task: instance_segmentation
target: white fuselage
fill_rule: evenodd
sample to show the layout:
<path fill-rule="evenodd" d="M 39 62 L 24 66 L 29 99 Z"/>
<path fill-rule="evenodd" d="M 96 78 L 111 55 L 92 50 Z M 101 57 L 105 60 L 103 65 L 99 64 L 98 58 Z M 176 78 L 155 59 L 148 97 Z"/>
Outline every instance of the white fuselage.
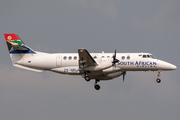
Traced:
<path fill-rule="evenodd" d="M 94 68 L 87 68 L 93 71 L 97 71 L 102 70 L 101 71 L 106 74 L 113 73 L 120 71 L 148 71 L 167 70 L 171 70 L 175 69 L 176 66 L 173 65 L 164 61 L 156 59 L 157 58 L 147 57 L 143 58 L 143 55 L 147 55 L 150 53 L 117 53 L 116 57 L 119 61 L 116 65 L 116 66 L 109 67 L 105 69 L 100 68 L 102 67 L 103 68 L 103 62 L 104 64 L 111 63 L 112 59 L 113 53 L 91 53 L 90 55 L 93 57 L 95 61 L 101 65 L 99 68 L 92 67 Z M 18 65 L 29 68 L 37 70 L 44 70 L 51 71 L 63 74 L 75 75 L 79 75 L 80 74 L 79 69 L 79 65 L 78 63 L 79 57 L 77 53 L 62 53 L 52 54 L 43 53 L 39 53 L 35 54 L 25 54 L 20 56 L 24 56 L 19 60 L 17 59 L 19 55 L 12 57 L 13 62 Z"/>

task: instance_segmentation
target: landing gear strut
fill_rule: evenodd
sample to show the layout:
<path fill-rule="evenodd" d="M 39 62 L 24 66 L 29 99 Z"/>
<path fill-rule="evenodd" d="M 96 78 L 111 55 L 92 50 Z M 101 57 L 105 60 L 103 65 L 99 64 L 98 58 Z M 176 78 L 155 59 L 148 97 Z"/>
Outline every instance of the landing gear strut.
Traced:
<path fill-rule="evenodd" d="M 156 82 L 159 83 L 161 82 L 161 79 L 159 78 L 160 76 L 160 72 L 161 74 L 162 70 L 158 70 L 158 76 L 157 74 L 158 79 L 157 77 Z"/>
<path fill-rule="evenodd" d="M 96 84 L 101 80 L 95 80 L 94 88 L 97 90 L 101 89 L 100 88 L 100 85 Z"/>

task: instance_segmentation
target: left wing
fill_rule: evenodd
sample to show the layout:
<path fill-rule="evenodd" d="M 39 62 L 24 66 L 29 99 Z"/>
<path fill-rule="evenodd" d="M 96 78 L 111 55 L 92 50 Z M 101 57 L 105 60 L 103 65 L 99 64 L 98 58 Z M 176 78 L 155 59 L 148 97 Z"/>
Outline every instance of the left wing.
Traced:
<path fill-rule="evenodd" d="M 91 66 L 97 66 L 98 64 L 96 62 L 89 53 L 86 49 L 78 49 L 79 59 L 79 68 L 83 68 Z"/>

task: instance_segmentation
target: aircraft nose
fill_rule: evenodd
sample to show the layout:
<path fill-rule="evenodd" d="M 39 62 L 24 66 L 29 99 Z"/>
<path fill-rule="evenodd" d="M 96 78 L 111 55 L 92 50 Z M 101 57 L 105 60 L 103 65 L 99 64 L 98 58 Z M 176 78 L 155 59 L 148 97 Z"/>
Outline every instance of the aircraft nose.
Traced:
<path fill-rule="evenodd" d="M 164 70 L 174 70 L 178 68 L 174 65 L 170 63 L 160 60 L 158 60 L 158 68 Z"/>
<path fill-rule="evenodd" d="M 170 65 L 169 68 L 172 70 L 174 70 L 178 68 L 174 65 Z"/>

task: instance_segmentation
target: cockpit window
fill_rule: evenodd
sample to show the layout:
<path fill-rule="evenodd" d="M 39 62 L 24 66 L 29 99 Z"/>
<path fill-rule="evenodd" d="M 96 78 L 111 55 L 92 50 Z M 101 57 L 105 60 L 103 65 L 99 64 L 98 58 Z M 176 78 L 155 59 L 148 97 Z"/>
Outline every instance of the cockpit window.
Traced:
<path fill-rule="evenodd" d="M 151 58 L 156 59 L 156 57 L 152 55 L 150 55 Z"/>
<path fill-rule="evenodd" d="M 143 55 L 143 58 L 146 58 L 146 55 Z"/>
<path fill-rule="evenodd" d="M 144 55 L 141 57 L 146 58 L 151 58 L 155 59 L 157 58 L 152 55 Z"/>

